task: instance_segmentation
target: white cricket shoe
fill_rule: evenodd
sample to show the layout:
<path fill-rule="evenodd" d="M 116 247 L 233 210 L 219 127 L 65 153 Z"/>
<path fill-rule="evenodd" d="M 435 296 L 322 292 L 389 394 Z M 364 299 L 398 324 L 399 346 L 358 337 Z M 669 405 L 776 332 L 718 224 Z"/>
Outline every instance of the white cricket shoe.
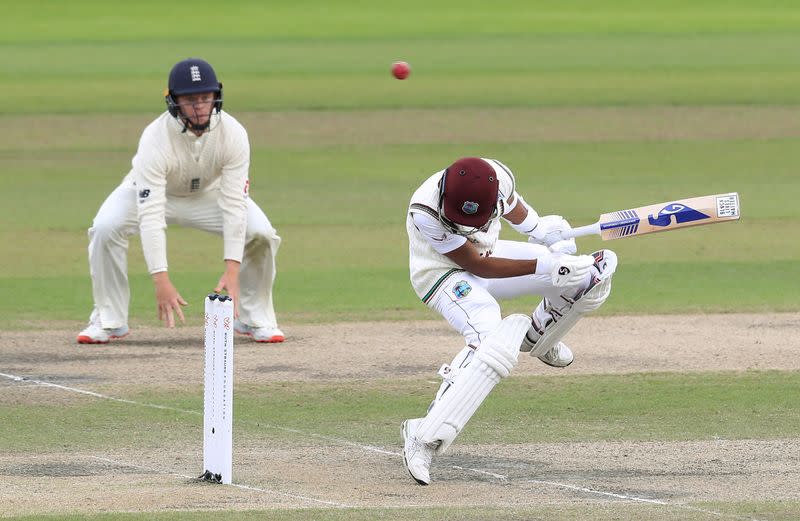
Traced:
<path fill-rule="evenodd" d="M 256 342 L 265 343 L 277 343 L 284 342 L 285 336 L 283 332 L 278 328 L 258 327 L 251 326 L 243 323 L 238 320 L 234 320 L 234 330 L 240 334 L 252 337 Z"/>
<path fill-rule="evenodd" d="M 98 323 L 90 323 L 85 329 L 80 332 L 77 338 L 77 342 L 80 344 L 107 344 L 110 340 L 124 337 L 129 334 L 129 329 L 127 325 L 117 328 L 102 328 Z"/>
<path fill-rule="evenodd" d="M 562 368 L 571 364 L 574 359 L 573 353 L 567 345 L 562 342 L 558 342 L 554 347 L 544 354 L 537 357 L 544 363 L 553 367 Z"/>
<path fill-rule="evenodd" d="M 411 477 L 420 485 L 428 485 L 430 481 L 429 471 L 433 454 L 436 448 L 436 444 L 427 444 L 417 440 L 414 434 L 423 418 L 410 419 L 403 422 L 401 434 L 404 444 L 403 455 L 404 463 Z"/>

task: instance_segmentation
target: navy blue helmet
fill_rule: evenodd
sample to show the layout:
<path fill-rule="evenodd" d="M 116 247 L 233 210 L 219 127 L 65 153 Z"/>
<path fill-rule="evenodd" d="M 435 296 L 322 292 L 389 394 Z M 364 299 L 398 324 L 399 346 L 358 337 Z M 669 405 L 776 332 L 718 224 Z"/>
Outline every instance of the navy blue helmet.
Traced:
<path fill-rule="evenodd" d="M 217 113 L 221 110 L 223 103 L 222 83 L 218 82 L 215 72 L 211 65 L 204 60 L 197 58 L 188 58 L 174 65 L 169 74 L 168 88 L 165 94 L 165 98 L 169 113 L 174 117 L 180 117 L 180 109 L 176 100 L 176 96 L 210 92 L 216 93 L 214 107 Z"/>

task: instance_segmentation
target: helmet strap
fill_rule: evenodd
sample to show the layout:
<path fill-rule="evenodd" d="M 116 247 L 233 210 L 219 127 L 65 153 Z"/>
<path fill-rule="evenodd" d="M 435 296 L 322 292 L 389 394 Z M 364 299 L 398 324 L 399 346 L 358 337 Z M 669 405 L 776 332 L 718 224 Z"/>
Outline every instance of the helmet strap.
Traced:
<path fill-rule="evenodd" d="M 210 130 L 213 116 L 220 114 L 216 104 L 215 105 L 210 114 L 207 122 L 201 125 L 198 125 L 191 122 L 190 118 L 185 115 L 181 109 L 178 110 L 177 118 L 183 125 L 182 133 L 186 133 L 187 130 L 191 130 L 193 133 L 200 132 L 201 134 Z"/>
<path fill-rule="evenodd" d="M 183 125 L 181 133 L 186 133 L 187 130 L 198 131 L 202 133 L 208 131 L 211 125 L 211 119 L 214 115 L 221 113 L 222 103 L 222 84 L 219 83 L 220 90 L 217 94 L 209 117 L 209 121 L 202 125 L 194 125 L 188 117 L 184 113 L 172 92 L 168 88 L 165 92 L 165 100 L 170 114 Z"/>

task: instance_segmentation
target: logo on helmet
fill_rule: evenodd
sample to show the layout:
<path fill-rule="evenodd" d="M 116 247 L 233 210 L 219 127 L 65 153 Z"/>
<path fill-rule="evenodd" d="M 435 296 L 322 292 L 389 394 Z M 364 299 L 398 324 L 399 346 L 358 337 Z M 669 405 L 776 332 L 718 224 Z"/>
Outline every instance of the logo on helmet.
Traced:
<path fill-rule="evenodd" d="M 476 214 L 478 212 L 479 204 L 475 202 L 469 201 L 465 201 L 462 206 L 462 210 L 465 214 L 472 215 Z"/>
<path fill-rule="evenodd" d="M 439 213 L 440 219 L 454 233 L 465 235 L 472 234 L 495 218 L 498 204 L 499 185 L 494 168 L 488 161 L 477 157 L 467 157 L 458 160 L 445 169 L 440 183 L 439 206 Z"/>
<path fill-rule="evenodd" d="M 178 102 L 178 97 L 196 94 L 211 93 L 215 94 L 212 110 L 212 114 L 221 112 L 223 100 L 222 84 L 217 81 L 216 73 L 210 64 L 204 60 L 197 58 L 188 58 L 175 64 L 171 70 L 169 75 L 167 88 L 165 92 L 165 100 L 169 114 L 180 121 L 184 125 L 183 132 L 190 129 L 194 132 L 203 132 L 210 129 L 212 119 L 210 117 L 206 123 L 193 123 L 187 118 Z"/>

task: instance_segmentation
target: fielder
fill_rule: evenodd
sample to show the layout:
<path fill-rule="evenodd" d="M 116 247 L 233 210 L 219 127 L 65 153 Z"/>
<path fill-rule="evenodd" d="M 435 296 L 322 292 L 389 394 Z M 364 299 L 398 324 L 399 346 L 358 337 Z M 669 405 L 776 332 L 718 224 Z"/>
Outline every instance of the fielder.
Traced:
<path fill-rule="evenodd" d="M 609 250 L 601 250 L 590 255 L 573 255 L 577 250 L 574 239 L 565 239 L 562 234 L 571 228 L 565 218 L 554 215 L 540 217 L 516 191 L 514 176 L 508 167 L 494 159 L 470 157 L 461 159 L 427 179 L 412 196 L 406 222 L 409 243 L 411 284 L 421 300 L 439 313 L 464 337 L 466 344 L 449 365 L 445 364 L 438 373 L 444 379 L 425 417 L 405 420 L 402 427 L 404 463 L 412 477 L 421 485 L 430 484 L 430 466 L 433 455 L 447 449 L 495 385 L 510 373 L 517 363 L 519 351 L 526 351 L 552 367 L 567 367 L 573 360 L 573 353 L 561 340 L 580 317 L 600 307 L 610 293 L 610 283 L 617 264 L 616 254 Z M 498 300 L 534 294 L 544 297 L 530 315 L 514 314 L 502 319 Z M 528 238 L 527 242 L 498 240 L 502 219 Z"/>
<path fill-rule="evenodd" d="M 214 292 L 226 291 L 235 303 L 235 330 L 260 342 L 282 342 L 285 336 L 278 327 L 272 301 L 272 288 L 276 273 L 275 259 L 281 240 L 263 211 L 248 197 L 250 149 L 246 131 L 236 119 L 222 110 L 223 91 L 210 64 L 200 59 L 185 59 L 171 69 L 165 94 L 167 111 L 145 128 L 132 163 L 132 169 L 101 206 L 89 231 L 89 260 L 94 302 L 89 324 L 76 338 L 79 344 L 104 344 L 128 334 L 128 310 L 130 293 L 127 275 L 127 253 L 130 236 L 139 232 L 146 263 L 154 284 L 159 318 L 169 327 L 175 327 L 175 315 L 184 322 L 182 307 L 187 303 L 169 279 L 165 230 L 168 224 L 178 224 L 222 235 L 224 270 Z"/>

